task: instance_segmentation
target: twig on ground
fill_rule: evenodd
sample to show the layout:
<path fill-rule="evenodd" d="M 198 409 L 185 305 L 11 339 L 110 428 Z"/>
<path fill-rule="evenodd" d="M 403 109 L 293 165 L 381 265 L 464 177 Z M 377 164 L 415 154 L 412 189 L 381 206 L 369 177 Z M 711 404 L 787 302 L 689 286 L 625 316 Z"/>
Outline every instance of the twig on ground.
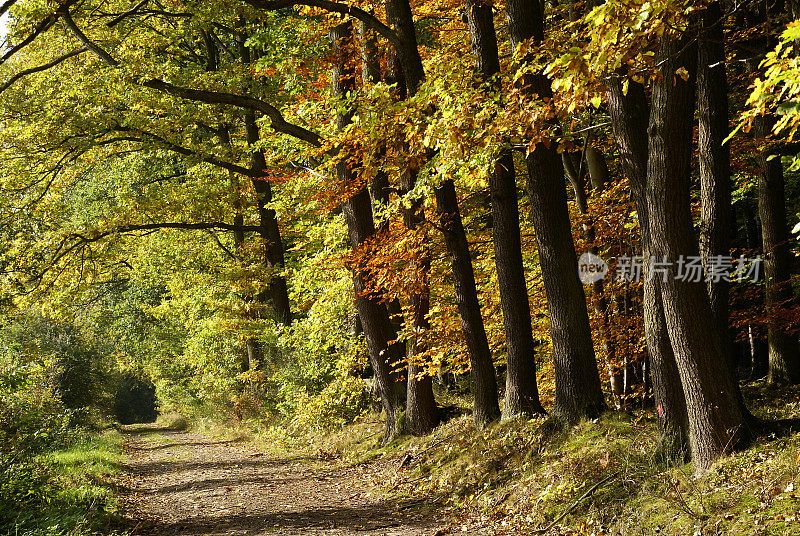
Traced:
<path fill-rule="evenodd" d="M 604 484 L 617 477 L 621 473 L 617 471 L 596 483 L 586 491 L 544 529 L 535 530 L 534 533 L 539 534 L 549 532 L 552 528 L 575 508 L 580 502 L 588 497 Z"/>

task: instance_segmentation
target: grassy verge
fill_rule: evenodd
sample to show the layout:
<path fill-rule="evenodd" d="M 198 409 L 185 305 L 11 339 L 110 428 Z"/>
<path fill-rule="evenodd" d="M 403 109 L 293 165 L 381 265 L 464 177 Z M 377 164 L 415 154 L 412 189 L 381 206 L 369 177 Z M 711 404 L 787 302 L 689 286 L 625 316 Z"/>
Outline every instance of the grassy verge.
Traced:
<path fill-rule="evenodd" d="M 111 427 L 103 431 L 74 441 L 69 447 L 41 455 L 35 460 L 44 478 L 39 488 L 34 491 L 40 496 L 25 509 L 14 513 L 14 521 L 9 534 L 20 535 L 67 535 L 76 536 L 104 532 L 118 508 L 117 502 L 111 491 L 111 478 L 118 470 L 122 460 L 121 435 Z"/>
<path fill-rule="evenodd" d="M 656 422 L 652 410 L 640 409 L 628 412 L 612 412 L 562 431 L 546 419 L 520 420 L 495 424 L 477 431 L 468 415 L 454 417 L 425 438 L 403 436 L 388 444 L 382 444 L 383 426 L 380 415 L 370 414 L 339 431 L 298 431 L 267 423 L 195 423 L 194 429 L 210 435 L 251 440 L 260 448 L 275 456 L 304 456 L 347 465 L 376 461 L 377 470 L 363 471 L 363 480 L 371 495 L 400 503 L 400 508 L 431 509 L 457 520 L 450 532 L 470 534 L 627 535 L 800 535 L 800 434 L 786 429 L 762 432 L 747 449 L 722 459 L 704 478 L 693 478 L 691 465 L 676 464 L 657 456 Z M 756 382 L 744 388 L 749 405 L 759 418 L 771 421 L 800 418 L 800 387 L 775 390 Z M 469 401 L 448 394 L 436 397 L 452 408 L 469 408 Z"/>
<path fill-rule="evenodd" d="M 449 511 L 458 522 L 454 530 L 472 534 L 510 534 L 724 535 L 773 535 L 800 534 L 800 434 L 794 431 L 765 432 L 747 449 L 721 460 L 705 477 L 695 479 L 690 466 L 677 465 L 656 456 L 657 437 L 654 416 L 650 410 L 609 413 L 597 420 L 583 422 L 567 430 L 556 430 L 546 418 L 498 423 L 478 431 L 466 415 L 441 425 L 432 435 L 423 438 L 403 437 L 387 445 L 380 444 L 382 425 L 374 415 L 335 434 L 306 438 L 308 452 L 319 456 L 354 463 L 381 458 L 390 468 L 368 482 L 373 494 L 409 506 L 417 505 Z M 746 388 L 746 396 L 761 418 L 773 420 L 800 417 L 800 387 L 775 391 L 756 383 Z"/>

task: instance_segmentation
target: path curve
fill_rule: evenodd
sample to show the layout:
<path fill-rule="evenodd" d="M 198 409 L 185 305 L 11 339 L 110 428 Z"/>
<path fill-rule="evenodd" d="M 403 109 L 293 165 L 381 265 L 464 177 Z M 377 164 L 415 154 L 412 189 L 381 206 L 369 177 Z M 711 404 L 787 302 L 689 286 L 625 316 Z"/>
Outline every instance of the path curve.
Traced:
<path fill-rule="evenodd" d="M 307 458 L 274 458 L 259 452 L 248 442 L 221 441 L 190 433 L 152 429 L 126 432 L 127 471 L 123 483 L 128 490 L 123 499 L 126 516 L 136 535 L 314 535 L 337 536 L 430 536 L 443 533 L 433 519 L 422 514 L 403 510 L 392 504 L 365 497 L 361 476 L 364 471 L 376 470 L 371 466 L 335 468 L 333 464 Z"/>

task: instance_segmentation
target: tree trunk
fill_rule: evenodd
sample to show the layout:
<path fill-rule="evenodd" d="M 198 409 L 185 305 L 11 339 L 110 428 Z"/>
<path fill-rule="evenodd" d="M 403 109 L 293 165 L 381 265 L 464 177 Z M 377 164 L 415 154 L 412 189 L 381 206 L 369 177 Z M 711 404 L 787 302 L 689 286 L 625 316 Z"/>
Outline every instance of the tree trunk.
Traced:
<path fill-rule="evenodd" d="M 701 194 L 700 250 L 707 276 L 715 258 L 730 256 L 730 248 L 732 220 L 730 173 L 730 147 L 728 143 L 722 144 L 729 132 L 728 95 L 725 60 L 724 29 L 720 2 L 713 2 L 701 14 L 701 37 L 698 43 L 698 71 L 697 90 L 699 121 L 699 159 Z M 737 357 L 733 347 L 728 318 L 729 283 L 722 278 L 715 282 L 713 277 L 707 277 L 707 285 L 714 322 L 722 338 L 732 382 L 738 391 Z"/>
<path fill-rule="evenodd" d="M 661 65 L 662 78 L 654 83 L 649 128 L 649 142 L 647 166 L 647 199 L 651 228 L 651 252 L 657 261 L 667 263 L 666 276 L 660 284 L 667 327 L 684 390 L 689 423 L 691 449 L 696 473 L 704 473 L 716 459 L 740 444 L 746 435 L 743 418 L 727 368 L 722 340 L 714 324 L 705 283 L 677 279 L 678 259 L 699 255 L 699 248 L 692 224 L 689 200 L 689 181 L 697 51 L 688 38 L 674 40 L 665 35 L 657 59 Z M 689 74 L 688 82 L 675 74 L 679 67 L 685 67 Z"/>
<path fill-rule="evenodd" d="M 271 185 L 266 181 L 253 179 L 253 185 L 257 195 L 257 200 L 260 232 L 264 241 L 264 262 L 270 272 L 268 286 L 264 294 L 255 299 L 259 300 L 268 295 L 272 304 L 276 322 L 287 326 L 291 325 L 292 319 L 291 309 L 286 280 L 279 272 L 284 269 L 284 250 L 275 211 L 267 206 L 272 200 L 272 192 Z M 251 109 L 243 115 L 247 142 L 251 145 L 259 141 L 260 135 L 254 113 Z M 243 65 L 250 65 L 252 60 L 250 50 L 245 44 L 244 36 L 239 35 L 236 40 L 238 54 Z M 256 171 L 266 171 L 266 162 L 262 151 L 253 151 L 251 159 L 251 170 Z"/>
<path fill-rule="evenodd" d="M 504 417 L 508 418 L 518 414 L 532 415 L 545 412 L 540 403 L 536 380 L 535 351 L 531 323 L 530 308 L 521 249 L 519 213 L 513 157 L 510 151 L 502 151 L 495 162 L 489 177 L 489 182 L 492 211 L 492 226 L 493 242 L 506 339 L 507 353 L 506 390 L 504 404 Z M 467 17 L 476 69 L 487 81 L 499 73 L 500 67 L 496 35 L 491 7 L 483 2 L 472 0 L 468 3 Z"/>
<path fill-rule="evenodd" d="M 567 206 L 563 166 L 554 144 L 547 148 L 541 143 L 525 158 L 528 169 L 528 191 L 531 203 L 531 212 L 539 253 L 539 258 L 549 311 L 554 359 L 556 391 L 553 414 L 565 422 L 573 422 L 582 417 L 595 417 L 605 408 L 591 335 L 585 295 L 578 277 L 578 269 Z M 531 38 L 538 44 L 543 38 L 543 18 L 540 4 L 535 0 L 509 0 L 506 7 L 512 48 L 516 49 L 523 42 Z M 531 97 L 549 98 L 552 94 L 549 80 L 542 73 L 522 78 L 523 91 Z"/>
<path fill-rule="evenodd" d="M 612 399 L 617 409 L 621 408 L 626 386 L 624 379 L 625 371 L 621 372 L 614 369 L 613 363 L 616 353 L 613 334 L 609 325 L 609 319 L 608 304 L 604 294 L 604 281 L 600 279 L 591 284 L 593 297 L 592 302 L 595 314 L 601 319 L 601 330 L 604 362 L 609 378 Z M 561 156 L 564 170 L 573 189 L 578 210 L 581 215 L 586 216 L 588 212 L 588 198 L 586 190 L 586 176 L 585 169 L 581 169 L 581 152 L 571 153 L 563 152 Z M 590 243 L 594 243 L 596 232 L 592 222 L 584 226 L 585 239 Z M 598 178 L 598 184 L 592 188 L 595 195 L 599 194 L 604 186 L 604 179 Z M 597 248 L 593 246 L 589 251 L 593 254 L 598 254 Z M 596 169 L 596 175 L 602 175 L 601 171 Z M 588 147 L 585 153 L 588 157 Z"/>
<path fill-rule="evenodd" d="M 377 42 L 373 32 L 367 28 L 364 22 L 359 22 L 359 29 L 360 38 L 362 45 L 361 54 L 362 80 L 364 84 L 379 82 L 381 78 L 380 61 L 378 55 Z M 393 190 L 390 184 L 388 174 L 383 170 L 378 170 L 370 179 L 369 190 L 374 212 L 375 207 L 388 207 L 390 194 Z M 400 407 L 405 407 L 406 402 L 408 369 L 407 364 L 400 362 L 390 364 L 394 381 L 394 389 Z M 398 299 L 393 299 L 385 304 L 394 328 L 399 331 L 402 327 L 402 307 Z M 385 229 L 388 224 L 388 218 L 384 217 L 375 222 L 379 231 Z M 398 355 L 406 356 L 406 347 L 404 342 L 399 341 L 394 344 L 398 346 Z M 385 154 L 385 143 L 379 150 L 378 158 L 383 158 Z M 396 64 L 395 54 L 390 52 L 389 64 Z M 396 82 L 403 85 L 402 75 Z"/>
<path fill-rule="evenodd" d="M 650 373 L 656 406 L 660 436 L 660 450 L 668 458 L 685 458 L 689 453 L 688 418 L 683 388 L 666 326 L 659 278 L 645 275 L 643 286 L 644 329 L 647 343 Z M 646 179 L 648 154 L 647 130 L 649 111 L 644 86 L 630 80 L 627 94 L 623 92 L 621 81 L 616 76 L 609 84 L 607 99 L 615 138 L 621 157 L 623 169 L 630 182 L 633 201 L 636 207 L 641 236 L 643 258 L 648 259 L 652 256 L 646 190 Z"/>
<path fill-rule="evenodd" d="M 375 298 L 365 294 L 363 274 L 354 271 L 353 277 L 356 306 L 361 321 L 376 382 L 386 417 L 385 441 L 394 438 L 399 432 L 397 420 L 397 402 L 390 365 L 392 358 L 400 358 L 396 354 L 396 345 L 389 345 L 396 337 L 396 332 L 391 322 L 386 307 Z M 334 55 L 333 80 L 333 89 L 335 96 L 344 96 L 346 92 L 354 89 L 354 71 L 351 65 L 347 62 L 349 51 L 352 47 L 352 23 L 348 21 L 333 28 L 329 35 Z M 375 233 L 370 197 L 366 187 L 362 187 L 349 199 L 342 204 L 352 248 L 356 248 Z M 339 180 L 352 182 L 355 177 L 343 160 L 337 166 L 337 175 Z M 337 128 L 340 132 L 351 121 L 351 113 L 337 115 Z"/>
<path fill-rule="evenodd" d="M 479 428 L 500 417 L 495 372 L 481 313 L 469 247 L 460 214 L 453 180 L 446 180 L 441 186 L 435 189 L 438 217 L 442 228 L 451 262 L 456 302 L 458 307 L 462 330 L 469 354 L 472 384 L 472 391 L 474 396 L 473 417 L 475 423 Z"/>
<path fill-rule="evenodd" d="M 267 206 L 273 199 L 271 184 L 265 180 L 253 179 L 253 185 L 257 195 L 257 200 L 260 232 L 264 241 L 264 262 L 270 272 L 268 285 L 266 292 L 273 306 L 276 321 L 281 324 L 287 326 L 291 325 L 292 317 L 287 283 L 284 277 L 279 273 L 284 267 L 284 250 L 275 210 Z M 248 143 L 253 144 L 259 140 L 259 133 L 254 114 L 248 111 L 244 116 L 246 134 Z M 265 171 L 266 163 L 262 151 L 253 151 L 252 156 L 252 163 L 251 168 L 255 171 Z"/>
<path fill-rule="evenodd" d="M 764 256 L 765 303 L 769 317 L 767 334 L 768 350 L 768 383 L 772 385 L 781 384 L 794 384 L 800 382 L 800 361 L 797 340 L 785 332 L 774 317 L 781 307 L 792 302 L 794 297 L 791 285 L 791 252 L 786 217 L 785 190 L 783 168 L 780 157 L 769 158 L 769 153 L 765 151 L 759 158 L 760 169 L 758 187 L 758 210 L 762 234 L 762 244 Z M 755 136 L 763 141 L 769 136 L 775 117 L 767 116 L 757 118 L 753 130 Z"/>
<path fill-rule="evenodd" d="M 385 5 L 387 22 L 397 33 L 402 44 L 395 50 L 399 60 L 403 75 L 405 88 L 409 97 L 415 95 L 425 76 L 424 69 L 418 49 L 417 38 L 411 8 L 408 0 L 386 0 Z"/>
<path fill-rule="evenodd" d="M 606 158 L 603 152 L 591 145 L 587 147 L 585 157 L 591 184 L 593 190 L 599 192 L 604 190 L 605 183 L 608 179 L 608 168 Z"/>
<path fill-rule="evenodd" d="M 423 435 L 428 433 L 438 424 L 438 409 L 435 403 L 432 387 L 432 379 L 426 368 L 427 361 L 421 361 L 420 355 L 424 354 L 424 349 L 418 340 L 413 339 L 407 343 L 408 375 L 406 409 L 406 420 L 409 432 L 415 435 Z M 411 294 L 412 316 L 412 329 L 415 334 L 423 333 L 431 328 L 427 319 L 430 303 L 430 294 L 428 276 L 430 269 L 430 253 L 425 245 L 420 258 L 416 259 L 418 277 L 423 278 L 418 283 L 419 287 Z M 403 209 L 404 225 L 411 231 L 416 231 L 424 222 L 424 212 L 421 199 L 412 199 L 409 207 Z M 406 195 L 413 189 L 416 178 L 415 170 L 406 169 L 401 177 L 401 194 Z"/>
<path fill-rule="evenodd" d="M 386 0 L 385 5 L 387 22 L 395 31 L 400 39 L 400 44 L 394 49 L 402 71 L 402 80 L 397 80 L 400 96 L 414 96 L 420 87 L 425 75 L 417 43 L 417 38 L 411 8 L 408 0 Z M 408 345 L 407 354 L 409 363 L 406 417 L 410 432 L 416 435 L 421 435 L 431 431 L 438 421 L 438 412 L 433 395 L 430 375 L 419 373 L 425 369 L 424 364 L 415 362 L 417 354 L 422 353 L 416 346 L 416 341 Z M 418 259 L 418 271 L 423 279 L 420 290 L 411 297 L 413 311 L 412 326 L 415 331 L 428 329 L 427 315 L 429 308 L 429 284 L 427 280 L 430 267 L 430 257 L 426 247 L 423 258 Z M 410 208 L 404 209 L 404 223 L 409 230 L 415 230 L 424 220 L 422 199 L 412 199 Z M 401 190 L 407 193 L 413 189 L 417 170 L 406 164 L 406 168 L 401 171 Z"/>

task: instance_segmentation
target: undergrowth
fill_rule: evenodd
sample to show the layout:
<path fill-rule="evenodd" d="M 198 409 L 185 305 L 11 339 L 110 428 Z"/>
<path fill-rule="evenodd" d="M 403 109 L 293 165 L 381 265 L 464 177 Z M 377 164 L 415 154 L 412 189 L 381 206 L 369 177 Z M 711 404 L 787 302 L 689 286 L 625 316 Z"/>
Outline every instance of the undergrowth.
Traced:
<path fill-rule="evenodd" d="M 0 531 L 9 535 L 50 536 L 66 535 L 77 536 L 105 533 L 118 509 L 118 502 L 111 490 L 112 484 L 111 478 L 118 470 L 122 458 L 121 445 L 122 441 L 120 433 L 111 427 L 101 432 L 84 434 L 58 449 L 42 453 L 27 461 L 25 467 L 18 470 L 19 481 L 6 480 L 4 493 L 11 495 L 14 491 L 10 486 L 18 486 L 17 492 L 25 494 L 25 500 L 12 503 L 1 514 Z"/>
<path fill-rule="evenodd" d="M 800 534 L 800 434 L 788 430 L 762 433 L 749 448 L 720 460 L 704 477 L 694 478 L 691 466 L 658 457 L 655 417 L 651 410 L 613 412 L 564 430 L 544 418 L 497 423 L 477 431 L 468 415 L 457 417 L 439 426 L 431 435 L 422 438 L 402 437 L 388 444 L 381 443 L 383 425 L 375 414 L 338 432 L 289 440 L 295 452 L 301 443 L 310 454 L 354 465 L 379 458 L 391 462 L 382 476 L 368 483 L 372 494 L 411 507 L 446 508 L 458 521 L 450 531 L 473 534 L 697 535 L 771 535 Z M 790 388 L 777 392 L 758 383 L 746 387 L 746 396 L 760 418 L 774 421 L 800 416 L 800 388 Z"/>

